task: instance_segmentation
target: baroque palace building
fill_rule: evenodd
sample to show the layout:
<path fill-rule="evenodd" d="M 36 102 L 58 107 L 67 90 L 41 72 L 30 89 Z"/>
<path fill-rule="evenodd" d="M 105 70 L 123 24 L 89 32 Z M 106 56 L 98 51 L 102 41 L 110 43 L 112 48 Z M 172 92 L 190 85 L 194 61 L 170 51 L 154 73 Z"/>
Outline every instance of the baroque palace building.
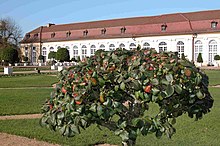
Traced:
<path fill-rule="evenodd" d="M 121 48 L 131 49 L 136 48 L 138 44 L 143 48 L 155 48 L 158 52 L 163 51 L 174 51 L 179 53 L 179 55 L 183 53 L 189 60 L 196 61 L 198 54 L 202 52 L 203 63 L 204 65 L 213 64 L 215 55 L 220 55 L 220 10 L 211 10 L 209 11 L 204 11 L 185 13 L 164 14 L 164 15 L 141 17 L 108 20 L 88 22 L 65 24 L 58 25 L 56 24 L 49 24 L 46 26 L 41 26 L 27 33 L 21 42 L 20 41 L 22 55 L 28 57 L 30 62 L 37 63 L 39 55 L 43 55 L 46 61 L 48 61 L 48 55 L 50 51 L 56 51 L 60 48 L 64 47 L 68 49 L 70 54 L 70 58 L 77 57 L 79 56 L 82 59 L 87 56 L 92 56 L 97 49 L 112 50 L 120 47 Z"/>

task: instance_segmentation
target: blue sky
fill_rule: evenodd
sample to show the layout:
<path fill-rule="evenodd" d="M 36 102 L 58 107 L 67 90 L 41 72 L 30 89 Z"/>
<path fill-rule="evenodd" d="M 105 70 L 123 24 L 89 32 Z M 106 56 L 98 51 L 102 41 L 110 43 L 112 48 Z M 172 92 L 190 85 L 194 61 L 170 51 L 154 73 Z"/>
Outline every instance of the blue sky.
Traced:
<path fill-rule="evenodd" d="M 48 23 L 62 24 L 69 23 L 90 21 L 99 20 L 111 19 L 118 18 L 135 17 L 140 16 L 149 16 L 169 13 L 186 12 L 206 10 L 220 9 L 220 0 L 0 0 L 0 18 L 10 17 L 14 19 L 21 27 L 24 34 L 40 26 L 45 25 Z"/>

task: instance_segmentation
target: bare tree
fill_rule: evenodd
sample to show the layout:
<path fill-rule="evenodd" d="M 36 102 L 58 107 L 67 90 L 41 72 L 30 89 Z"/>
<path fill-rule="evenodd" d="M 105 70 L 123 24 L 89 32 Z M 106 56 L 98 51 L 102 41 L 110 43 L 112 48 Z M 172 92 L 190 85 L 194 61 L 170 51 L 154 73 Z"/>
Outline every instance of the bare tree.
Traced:
<path fill-rule="evenodd" d="M 0 46 L 4 48 L 5 47 L 9 45 L 11 45 L 18 46 L 19 44 L 20 38 L 21 40 L 22 32 L 21 27 L 12 19 L 8 17 L 9 18 L 0 18 Z"/>

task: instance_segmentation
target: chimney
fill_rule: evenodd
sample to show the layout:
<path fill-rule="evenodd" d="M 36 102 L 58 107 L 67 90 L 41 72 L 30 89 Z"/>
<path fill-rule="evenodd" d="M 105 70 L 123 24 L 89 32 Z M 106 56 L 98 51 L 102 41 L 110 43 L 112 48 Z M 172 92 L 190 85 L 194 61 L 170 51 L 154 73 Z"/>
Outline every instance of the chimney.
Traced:
<path fill-rule="evenodd" d="M 47 26 L 47 27 L 51 27 L 52 25 L 56 25 L 52 23 L 48 23 Z"/>

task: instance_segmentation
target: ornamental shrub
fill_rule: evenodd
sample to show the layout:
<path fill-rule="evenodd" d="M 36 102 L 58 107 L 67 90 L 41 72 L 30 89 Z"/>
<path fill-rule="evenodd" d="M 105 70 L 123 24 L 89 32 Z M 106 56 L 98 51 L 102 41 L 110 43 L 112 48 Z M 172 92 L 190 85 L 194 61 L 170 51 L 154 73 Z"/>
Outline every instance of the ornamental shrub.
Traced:
<path fill-rule="evenodd" d="M 199 63 L 203 63 L 203 60 L 202 55 L 203 54 L 199 53 L 197 59 L 198 64 Z"/>
<path fill-rule="evenodd" d="M 130 50 L 118 49 L 111 52 L 100 50 L 96 51 L 95 55 L 78 63 L 79 64 L 59 73 L 59 81 L 51 95 L 42 108 L 43 115 L 40 121 L 41 125 L 56 131 L 57 130 L 64 136 L 73 136 L 80 133 L 81 128 L 85 129 L 92 124 L 106 127 L 111 130 L 117 135 L 121 137 L 123 145 L 134 145 L 138 135 L 142 135 L 146 136 L 149 133 L 155 133 L 156 137 L 160 137 L 164 134 L 170 138 L 176 131 L 173 126 L 176 122 L 176 118 L 186 113 L 190 118 L 201 119 L 204 114 L 208 113 L 213 105 L 213 100 L 208 90 L 208 78 L 205 74 L 186 59 L 182 60 L 175 53 L 167 52 L 157 53 L 154 49 L 150 50 Z M 159 109 L 155 114 L 150 114 L 149 109 L 152 104 L 158 105 Z"/>
<path fill-rule="evenodd" d="M 55 59 L 56 57 L 56 52 L 52 51 L 48 54 L 48 59 Z"/>
<path fill-rule="evenodd" d="M 220 60 L 220 56 L 219 55 L 215 55 L 214 58 L 214 60 Z"/>
<path fill-rule="evenodd" d="M 23 61 L 27 62 L 29 58 L 27 56 L 23 56 Z"/>
<path fill-rule="evenodd" d="M 12 64 L 19 61 L 18 55 L 18 51 L 16 49 L 12 48 L 4 48 L 2 51 L 1 59 L 5 61 L 3 62 L 6 62 Z"/>
<path fill-rule="evenodd" d="M 58 49 L 58 50 L 56 54 L 56 60 L 61 61 L 59 62 L 69 61 L 70 59 L 69 51 L 65 48 L 62 48 Z"/>

